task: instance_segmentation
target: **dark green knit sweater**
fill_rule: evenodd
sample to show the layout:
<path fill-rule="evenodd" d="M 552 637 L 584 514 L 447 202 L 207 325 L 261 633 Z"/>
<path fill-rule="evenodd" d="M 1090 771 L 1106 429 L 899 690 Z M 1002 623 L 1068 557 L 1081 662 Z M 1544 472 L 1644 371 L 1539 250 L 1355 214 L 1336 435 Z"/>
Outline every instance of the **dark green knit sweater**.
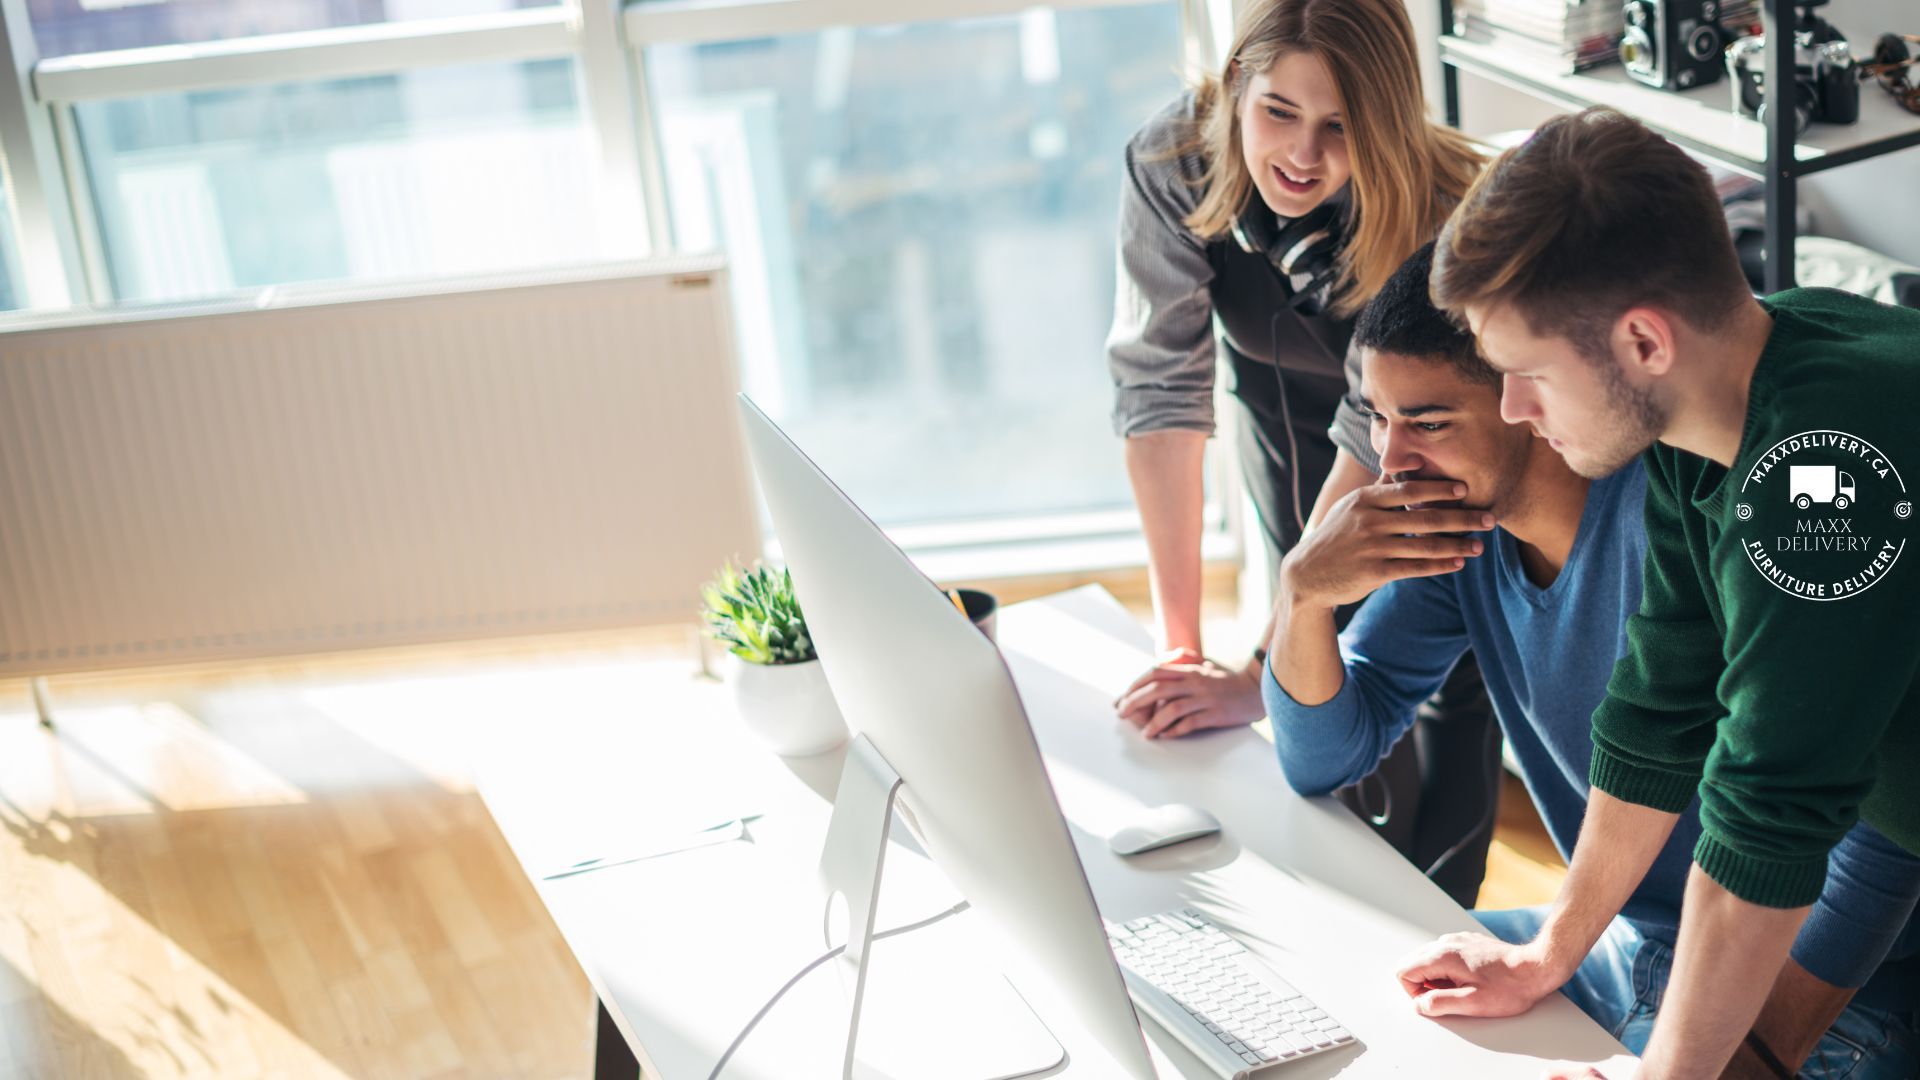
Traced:
<path fill-rule="evenodd" d="M 1698 791 L 1704 828 L 1694 859 L 1716 882 L 1749 902 L 1782 908 L 1811 904 L 1822 892 L 1829 849 L 1861 817 L 1910 852 L 1920 853 L 1920 550 L 1908 552 L 1920 496 L 1920 311 L 1890 307 L 1832 290 L 1802 288 L 1768 299 L 1775 326 L 1752 378 L 1745 426 L 1733 469 L 1661 444 L 1646 455 L 1648 547 L 1641 610 L 1627 622 L 1628 647 L 1594 716 L 1592 786 L 1627 801 L 1679 813 Z"/>

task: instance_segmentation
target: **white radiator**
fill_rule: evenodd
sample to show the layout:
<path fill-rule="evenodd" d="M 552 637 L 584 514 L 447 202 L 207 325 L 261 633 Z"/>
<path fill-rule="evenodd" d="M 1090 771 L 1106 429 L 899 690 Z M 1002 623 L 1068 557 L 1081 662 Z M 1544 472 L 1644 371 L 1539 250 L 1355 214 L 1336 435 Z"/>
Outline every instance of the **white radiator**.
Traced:
<path fill-rule="evenodd" d="M 266 308 L 200 309 L 0 323 L 0 677 L 692 619 L 699 585 L 724 559 L 758 552 L 758 525 L 733 400 L 736 378 L 725 271 L 719 259 L 678 259 L 384 291 L 294 293 Z"/>

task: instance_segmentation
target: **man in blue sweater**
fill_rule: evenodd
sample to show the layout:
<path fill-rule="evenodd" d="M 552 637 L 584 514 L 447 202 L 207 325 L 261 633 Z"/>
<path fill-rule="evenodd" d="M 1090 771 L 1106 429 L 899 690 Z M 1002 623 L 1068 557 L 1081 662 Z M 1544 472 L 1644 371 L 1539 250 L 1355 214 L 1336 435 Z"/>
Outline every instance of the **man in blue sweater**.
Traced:
<path fill-rule="evenodd" d="M 1276 628 L 1263 689 L 1282 767 L 1291 786 L 1304 794 L 1323 794 L 1365 775 L 1410 727 L 1418 707 L 1469 647 L 1478 655 L 1495 712 L 1537 807 L 1563 858 L 1571 852 L 1589 799 L 1590 719 L 1625 645 L 1625 622 L 1641 601 L 1645 471 L 1635 466 L 1591 482 L 1577 474 L 1529 428 L 1501 421 L 1499 376 L 1428 299 L 1431 245 L 1409 261 L 1361 314 L 1355 336 L 1363 361 L 1362 394 L 1387 479 L 1344 498 L 1283 562 Z M 1755 1029 L 1766 1043 L 1807 1059 L 1803 1076 L 1864 1079 L 1920 1076 L 1913 966 L 1885 961 L 1920 952 L 1920 936 L 1904 933 L 1920 884 L 1920 863 L 1862 822 L 1833 852 L 1826 886 Z M 1636 1053 L 1645 1048 L 1667 981 L 1693 848 L 1700 833 L 1697 798 L 1618 917 L 1563 992 Z M 1518 944 L 1532 939 L 1546 913 L 1543 908 L 1475 914 L 1495 936 Z M 1343 634 L 1335 631 L 1333 610 L 1371 594 Z M 1757 1060 L 1735 1059 L 1733 1075 L 1779 1075 Z M 1433 985 L 1406 985 L 1418 1008 L 1428 1006 Z"/>

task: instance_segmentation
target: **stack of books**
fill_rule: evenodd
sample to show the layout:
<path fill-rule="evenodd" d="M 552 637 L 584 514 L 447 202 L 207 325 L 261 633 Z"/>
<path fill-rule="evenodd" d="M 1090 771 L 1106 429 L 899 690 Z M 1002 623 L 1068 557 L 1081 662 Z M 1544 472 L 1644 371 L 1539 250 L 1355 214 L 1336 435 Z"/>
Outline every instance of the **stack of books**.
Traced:
<path fill-rule="evenodd" d="M 1763 33 L 1762 15 L 1757 0 L 1730 0 L 1723 4 L 1719 19 L 1728 44 L 1743 37 Z"/>
<path fill-rule="evenodd" d="M 1467 40 L 1494 45 L 1514 55 L 1549 67 L 1559 73 L 1571 73 L 1617 60 L 1619 40 L 1625 25 L 1621 0 L 1455 0 L 1455 34 Z"/>
<path fill-rule="evenodd" d="M 1616 61 L 1624 25 L 1623 0 L 1455 0 L 1455 34 L 1467 40 L 1491 44 L 1566 75 Z M 1733 0 L 1722 5 L 1721 22 L 1730 40 L 1754 31 L 1759 21 L 1755 0 Z"/>

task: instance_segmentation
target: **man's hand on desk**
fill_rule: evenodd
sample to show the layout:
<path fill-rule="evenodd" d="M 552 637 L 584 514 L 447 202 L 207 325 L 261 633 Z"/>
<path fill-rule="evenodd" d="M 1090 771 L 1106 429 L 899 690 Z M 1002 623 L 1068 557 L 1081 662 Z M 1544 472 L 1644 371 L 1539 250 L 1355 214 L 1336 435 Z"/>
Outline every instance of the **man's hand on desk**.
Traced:
<path fill-rule="evenodd" d="M 1425 1016 L 1507 1017 L 1523 1013 L 1564 984 L 1571 973 L 1552 968 L 1541 951 L 1533 945 L 1514 945 L 1482 933 L 1461 932 L 1447 935 L 1414 953 L 1396 972 L 1404 990 L 1413 1000 L 1416 1009 Z"/>
<path fill-rule="evenodd" d="M 1258 680 L 1259 663 L 1250 664 L 1245 670 L 1235 670 L 1194 654 L 1189 650 L 1155 666 L 1133 682 L 1114 704 L 1119 715 L 1139 729 L 1146 738 L 1177 737 L 1210 728 L 1244 726 L 1263 718 L 1265 711 Z"/>

